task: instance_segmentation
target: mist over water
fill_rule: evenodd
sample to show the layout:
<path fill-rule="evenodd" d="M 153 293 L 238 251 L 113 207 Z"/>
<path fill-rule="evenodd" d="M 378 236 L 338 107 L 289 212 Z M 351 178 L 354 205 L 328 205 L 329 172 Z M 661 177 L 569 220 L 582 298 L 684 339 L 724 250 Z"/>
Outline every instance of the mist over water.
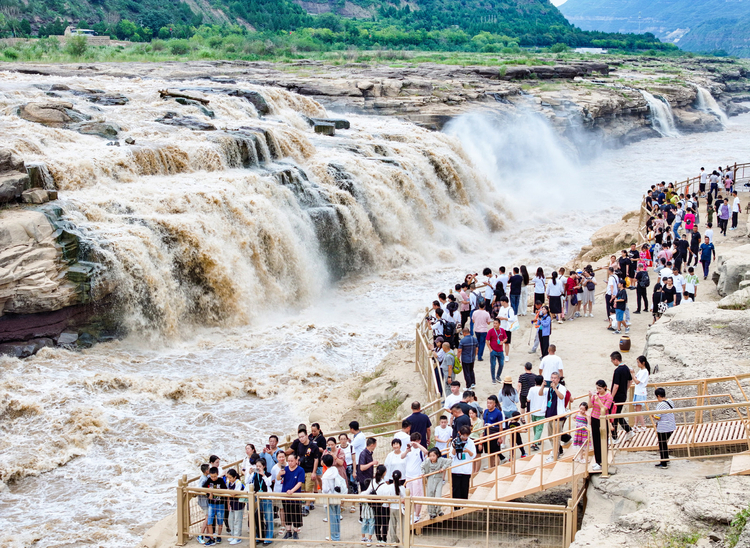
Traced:
<path fill-rule="evenodd" d="M 269 433 L 288 433 L 348 375 L 373 369 L 392 346 L 412 340 L 414 320 L 436 293 L 470 270 L 516 264 L 560 266 L 570 259 L 593 231 L 632 209 L 648 184 L 697 174 L 698 169 L 742 160 L 750 130 L 750 115 L 741 116 L 724 132 L 653 140 L 606 152 L 586 163 L 536 114 L 500 119 L 477 113 L 456 119 L 441 135 L 390 119 L 349 116 L 353 129 L 331 138 L 315 136 L 298 112 L 322 117 L 324 109 L 309 99 L 262 88 L 274 111 L 266 120 L 240 99 L 211 95 L 218 128 L 260 127 L 267 158 L 246 169 L 237 140 L 162 126 L 151 121 L 170 109 L 154 93 L 166 83 L 97 82 L 95 87 L 118 90 L 132 98 L 128 106 L 106 111 L 136 137 L 136 150 L 106 148 L 101 140 L 30 124 L 13 116 L 13 106 L 35 97 L 31 77 L 16 77 L 0 87 L 0 130 L 28 159 L 46 162 L 60 189 L 67 214 L 95 241 L 122 286 L 133 336 L 76 353 L 50 348 L 25 361 L 0 357 L 0 471 L 10 483 L 0 494 L 0 545 L 68 546 L 86 540 L 108 548 L 135 545 L 149 525 L 174 510 L 174 482 L 183 472 L 192 475 L 211 452 L 234 461 L 246 442 L 262 442 Z"/>

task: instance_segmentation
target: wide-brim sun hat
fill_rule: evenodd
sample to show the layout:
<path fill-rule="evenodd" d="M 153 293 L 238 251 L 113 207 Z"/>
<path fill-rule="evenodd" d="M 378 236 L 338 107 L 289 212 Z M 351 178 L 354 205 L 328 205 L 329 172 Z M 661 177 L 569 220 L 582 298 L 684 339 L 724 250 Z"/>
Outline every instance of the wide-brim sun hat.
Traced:
<path fill-rule="evenodd" d="M 504 384 L 513 384 L 513 378 L 510 376 L 506 376 L 503 381 Z"/>

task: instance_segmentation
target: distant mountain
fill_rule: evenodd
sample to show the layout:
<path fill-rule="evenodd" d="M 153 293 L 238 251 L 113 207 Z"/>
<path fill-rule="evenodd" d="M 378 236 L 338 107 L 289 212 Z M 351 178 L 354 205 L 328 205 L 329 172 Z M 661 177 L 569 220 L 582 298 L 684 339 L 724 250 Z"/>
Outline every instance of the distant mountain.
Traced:
<path fill-rule="evenodd" d="M 568 0 L 557 7 L 570 22 L 584 30 L 594 30 L 606 32 L 650 32 L 662 40 L 676 43 L 682 50 L 711 52 L 723 49 L 731 55 L 750 57 L 750 0 Z"/>

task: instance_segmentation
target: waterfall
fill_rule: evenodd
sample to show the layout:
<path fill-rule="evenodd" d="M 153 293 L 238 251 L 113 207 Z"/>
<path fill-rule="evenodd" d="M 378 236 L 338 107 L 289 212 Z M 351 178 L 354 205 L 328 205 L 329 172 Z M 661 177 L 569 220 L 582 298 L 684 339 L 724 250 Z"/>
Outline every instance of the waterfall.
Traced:
<path fill-rule="evenodd" d="M 711 93 L 706 89 L 696 84 L 695 85 L 697 91 L 696 104 L 696 108 L 704 112 L 708 112 L 716 116 L 721 122 L 725 128 L 728 123 L 728 118 Z"/>
<path fill-rule="evenodd" d="M 676 128 L 674 117 L 671 107 L 667 101 L 656 97 L 650 93 L 644 90 L 639 90 L 648 104 L 651 117 L 652 127 L 663 137 L 675 137 L 680 134 Z"/>

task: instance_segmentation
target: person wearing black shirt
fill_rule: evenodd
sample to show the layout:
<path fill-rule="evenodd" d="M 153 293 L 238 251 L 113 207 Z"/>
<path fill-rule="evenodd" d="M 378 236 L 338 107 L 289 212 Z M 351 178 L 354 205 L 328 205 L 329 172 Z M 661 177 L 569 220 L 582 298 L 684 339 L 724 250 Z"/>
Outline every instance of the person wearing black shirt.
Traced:
<path fill-rule="evenodd" d="M 629 266 L 631 262 L 626 250 L 622 250 L 621 256 L 618 260 L 619 268 L 618 278 L 622 279 L 626 276 L 628 276 Z"/>
<path fill-rule="evenodd" d="M 206 545 L 213 545 L 217 539 L 220 541 L 225 514 L 225 497 L 209 493 L 207 497 L 208 501 L 207 522 L 207 527 L 208 537 L 206 540 Z M 219 472 L 217 467 L 211 467 L 209 470 L 209 475 L 204 485 L 207 489 L 222 489 L 226 490 L 227 486 L 224 478 L 218 476 Z M 214 522 L 216 523 L 216 539 L 213 538 Z"/>
<path fill-rule="evenodd" d="M 411 404 L 412 414 L 407 419 L 411 425 L 411 433 L 419 433 L 421 437 L 421 443 L 426 449 L 429 447 L 431 436 L 431 421 L 427 415 L 421 411 L 421 406 L 420 402 L 416 401 Z"/>
<path fill-rule="evenodd" d="M 682 265 L 683 261 L 687 260 L 688 256 L 688 252 L 690 245 L 687 239 L 683 238 L 675 240 L 675 245 L 678 251 L 673 258 L 674 260 L 674 267 L 680 272 L 682 272 Z"/>
<path fill-rule="evenodd" d="M 310 436 L 313 442 L 314 441 L 320 452 L 320 458 L 322 458 L 322 454 L 327 445 L 327 440 L 320 427 L 319 423 L 312 423 L 310 429 Z M 316 471 L 316 490 L 322 490 L 322 479 L 323 469 L 321 460 L 319 459 Z"/>
<path fill-rule="evenodd" d="M 293 442 L 289 450 L 286 451 L 287 454 L 295 454 L 299 460 L 299 465 L 305 473 L 305 479 L 304 492 L 315 492 L 317 474 L 321 453 L 316 443 L 309 438 L 305 427 L 300 427 L 298 431 L 298 439 Z M 314 500 L 307 503 L 302 510 L 303 517 L 308 515 L 310 510 L 314 508 Z"/>
<path fill-rule="evenodd" d="M 641 262 L 638 266 L 638 270 L 635 275 L 637 288 L 637 307 L 636 314 L 640 314 L 641 310 L 641 300 L 644 304 L 644 311 L 648 313 L 649 309 L 647 289 L 650 284 L 650 280 L 648 272 L 645 270 L 644 266 Z"/>
<path fill-rule="evenodd" d="M 692 266 L 697 266 L 699 257 L 699 248 L 701 243 L 701 235 L 698 230 L 698 227 L 694 225 L 691 235 L 689 254 L 687 265 L 689 266 L 694 257 L 694 265 Z"/>
<path fill-rule="evenodd" d="M 523 288 L 523 278 L 520 273 L 520 269 L 517 267 L 513 267 L 513 275 L 509 278 L 510 296 L 510 304 L 515 314 L 518 315 L 522 286 Z"/>
<path fill-rule="evenodd" d="M 377 443 L 375 438 L 368 438 L 366 442 L 366 448 L 360 453 L 358 462 L 356 478 L 359 484 L 360 492 L 364 493 L 374 476 L 374 469 L 378 466 L 379 462 L 375 460 L 373 455 Z"/>
<path fill-rule="evenodd" d="M 672 308 L 674 305 L 676 297 L 676 288 L 674 287 L 673 278 L 669 277 L 670 278 L 663 278 L 662 293 L 661 301 L 666 302 L 668 307 Z"/>
<path fill-rule="evenodd" d="M 531 387 L 535 386 L 536 374 L 531 372 L 533 367 L 532 362 L 527 362 L 525 365 L 525 372 L 519 376 L 518 382 L 519 398 L 520 407 L 528 413 L 530 411 L 529 407 L 530 403 L 528 399 L 528 393 Z"/>
<path fill-rule="evenodd" d="M 640 253 L 636 248 L 636 244 L 631 244 L 630 250 L 628 254 L 630 258 L 630 263 L 628 269 L 628 276 L 631 278 L 630 289 L 635 289 L 636 286 L 634 278 L 635 278 L 636 270 L 637 265 L 640 258 Z"/>
<path fill-rule="evenodd" d="M 628 296 L 624 286 L 624 282 L 621 278 L 618 282 L 618 290 L 615 299 L 615 310 L 616 314 L 617 328 L 613 333 L 617 334 L 621 333 L 622 327 L 627 325 L 625 321 L 625 312 L 627 305 Z"/>
<path fill-rule="evenodd" d="M 615 413 L 618 414 L 622 412 L 624 402 L 626 402 L 628 394 L 628 390 L 632 382 L 632 376 L 629 367 L 622 363 L 622 356 L 620 352 L 613 352 L 610 356 L 612 364 L 615 366 L 612 383 L 612 393 L 613 399 L 616 405 Z M 627 422 L 624 418 L 619 418 L 614 420 L 613 431 L 613 440 L 616 444 L 618 440 L 617 433 L 618 423 L 626 434 L 624 439 L 631 437 L 631 429 Z"/>
<path fill-rule="evenodd" d="M 452 406 L 451 411 L 454 418 L 453 423 L 453 430 L 452 437 L 455 439 L 458 435 L 460 427 L 465 425 L 471 428 L 471 420 L 469 416 L 464 413 L 461 404 L 457 403 Z"/>

